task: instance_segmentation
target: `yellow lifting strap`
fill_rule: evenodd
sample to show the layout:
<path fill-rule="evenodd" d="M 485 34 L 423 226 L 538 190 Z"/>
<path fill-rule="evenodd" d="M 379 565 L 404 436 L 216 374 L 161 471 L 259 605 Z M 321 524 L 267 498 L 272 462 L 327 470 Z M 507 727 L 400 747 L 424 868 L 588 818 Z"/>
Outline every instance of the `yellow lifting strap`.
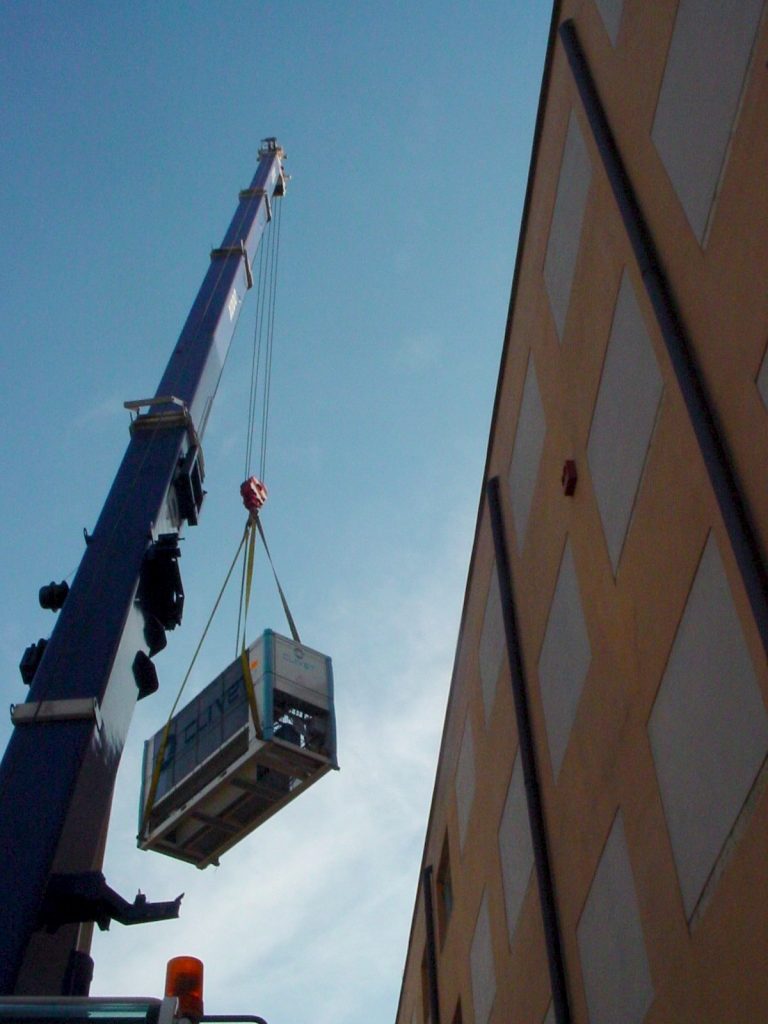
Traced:
<path fill-rule="evenodd" d="M 267 543 L 261 522 L 258 516 L 256 518 L 256 525 L 271 567 L 283 608 L 289 627 L 294 643 L 301 644 L 301 640 L 284 592 L 277 575 Z"/>
<path fill-rule="evenodd" d="M 247 698 L 252 720 L 256 734 L 259 739 L 263 738 L 259 716 L 254 684 L 252 675 L 244 629 L 243 633 L 242 650 L 240 655 Z M 246 527 L 246 535 L 250 534 L 248 543 L 244 593 L 244 622 L 246 624 L 251 592 L 255 553 L 255 540 L 256 534 L 252 527 L 254 522 L 258 522 L 258 517 L 250 515 Z"/>
<path fill-rule="evenodd" d="M 149 790 L 143 811 L 140 831 L 140 835 L 145 834 L 154 805 L 172 721 L 173 717 L 202 646 L 241 552 L 249 537 L 253 537 L 250 517 L 215 603 L 182 682 L 169 714 L 155 760 Z M 250 690 L 253 695 L 253 683 L 249 668 L 246 678 L 246 690 L 250 678 Z M 255 694 L 250 709 L 253 715 L 255 701 Z M 256 728 L 258 729 L 258 719 L 255 715 Z"/>
<path fill-rule="evenodd" d="M 247 551 L 243 601 L 244 605 L 242 650 L 240 654 L 247 697 L 256 734 L 259 739 L 264 738 L 260 723 L 257 702 L 246 640 L 246 627 L 252 585 L 255 555 L 256 531 L 251 528 L 255 524 L 262 542 L 273 573 L 281 601 L 293 639 L 297 643 L 301 643 L 299 634 L 275 569 L 258 512 L 254 511 L 250 514 L 245 533 L 250 533 Z"/>
<path fill-rule="evenodd" d="M 244 592 L 241 596 L 244 604 L 242 649 L 240 655 L 247 698 L 255 733 L 259 739 L 263 739 L 254 684 L 245 636 L 245 627 L 250 602 L 255 558 L 256 526 L 272 569 L 279 594 L 292 636 L 296 643 L 302 643 L 275 569 L 258 514 L 250 513 L 243 534 L 218 596 L 168 717 L 155 760 L 149 790 L 142 817 L 140 835 L 145 834 L 154 805 L 166 750 L 173 716 L 228 583 L 243 548 L 247 543 L 244 583 Z"/>

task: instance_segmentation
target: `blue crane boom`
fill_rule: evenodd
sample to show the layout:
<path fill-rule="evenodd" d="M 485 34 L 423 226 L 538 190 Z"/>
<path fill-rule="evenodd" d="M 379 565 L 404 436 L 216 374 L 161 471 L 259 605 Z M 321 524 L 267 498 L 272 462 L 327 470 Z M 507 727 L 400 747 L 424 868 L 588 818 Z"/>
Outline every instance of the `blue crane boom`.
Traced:
<path fill-rule="evenodd" d="M 114 781 L 136 700 L 156 690 L 158 680 L 150 657 L 165 646 L 165 632 L 181 623 L 183 592 L 178 565 L 178 539 L 184 523 L 196 524 L 203 493 L 202 439 L 246 290 L 252 282 L 251 264 L 271 212 L 272 200 L 284 193 L 283 151 L 274 139 L 266 139 L 259 152 L 259 163 L 250 187 L 241 192 L 238 207 L 220 247 L 211 253 L 211 263 L 153 399 L 125 404 L 134 411 L 130 442 L 51 636 L 29 673 L 32 681 L 27 702 L 13 709 L 14 730 L 0 768 L 0 848 L 4 853 L 0 879 L 0 994 L 87 994 L 92 965 L 89 954 L 93 924 L 113 917 L 128 923 L 173 915 L 179 904 L 126 903 L 106 886 L 101 871 Z"/>

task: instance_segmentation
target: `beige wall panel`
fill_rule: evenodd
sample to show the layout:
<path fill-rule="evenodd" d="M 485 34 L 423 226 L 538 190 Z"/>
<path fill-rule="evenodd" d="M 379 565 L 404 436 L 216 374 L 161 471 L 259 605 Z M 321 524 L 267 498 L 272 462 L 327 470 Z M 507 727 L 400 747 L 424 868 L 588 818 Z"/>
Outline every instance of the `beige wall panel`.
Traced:
<path fill-rule="evenodd" d="M 765 76 L 755 75 L 746 94 L 749 101 L 740 115 L 738 136 L 734 139 L 717 206 L 729 204 L 722 232 L 715 223 L 705 259 L 682 218 L 667 203 L 666 173 L 651 143 L 644 144 L 643 121 L 656 104 L 653 89 L 660 87 L 668 45 L 672 35 L 676 5 L 668 0 L 650 5 L 634 3 L 626 6 L 624 43 L 614 58 L 607 44 L 599 46 L 601 33 L 587 34 L 583 40 L 607 103 L 609 119 L 616 132 L 633 182 L 639 183 L 640 198 L 695 343 L 703 336 L 707 343 L 701 347 L 708 379 L 715 384 L 723 378 L 719 368 L 710 375 L 706 364 L 727 341 L 731 367 L 727 375 L 733 376 L 733 338 L 743 341 L 744 331 L 735 325 L 749 316 L 747 338 L 754 336 L 755 312 L 764 326 L 767 294 L 753 285 L 755 266 L 766 266 L 768 231 L 763 228 L 767 212 L 761 177 L 750 172 L 768 148 L 768 139 L 762 127 L 765 123 Z M 754 66 L 766 63 L 766 28 L 764 23 Z M 580 29 L 590 22 L 590 5 L 579 6 Z M 765 335 L 760 332 L 759 349 L 762 354 Z M 738 169 L 749 162 L 739 179 Z M 717 332 L 707 325 L 718 322 Z"/>
<path fill-rule="evenodd" d="M 499 1024 L 525 1024 L 542 1019 L 550 999 L 550 985 L 547 958 L 539 904 L 537 883 L 534 877 L 525 898 L 512 946 L 505 949 L 504 958 L 504 975 L 507 991 L 500 987 L 497 999 L 503 994 L 507 996 L 506 1015 L 497 1017 Z"/>
<path fill-rule="evenodd" d="M 508 480 L 532 360 L 546 430 L 523 518 L 505 485 L 502 494 L 514 588 L 574 1013 L 577 1024 L 590 1021 L 576 932 L 619 806 L 631 861 L 636 907 L 656 996 L 643 1024 L 701 1024 L 761 1020 L 768 1001 L 768 891 L 768 793 L 758 785 L 751 807 L 715 862 L 715 874 L 689 928 L 648 729 L 707 535 L 713 531 L 754 677 L 753 688 L 768 708 L 768 667 L 695 436 L 559 42 L 552 59 L 546 115 L 540 141 L 488 464 L 489 474 Z M 614 47 L 602 16 L 617 0 L 565 0 L 562 15 L 573 16 L 678 305 L 766 550 L 768 546 L 768 432 L 766 346 L 768 331 L 768 197 L 763 169 L 768 166 L 768 29 L 763 18 L 754 59 L 755 74 L 748 82 L 703 252 L 650 136 L 676 21 L 677 0 L 624 0 Z M 485 892 L 496 992 L 488 1024 L 532 1024 L 548 1017 L 549 985 L 536 881 L 533 877 L 523 895 L 512 940 L 508 931 L 499 837 L 517 746 L 509 672 L 504 657 L 491 685 L 481 655 L 494 560 L 487 510 L 483 507 L 478 526 L 423 862 L 438 864 L 444 836 L 448 834 L 456 903 L 439 960 L 441 1016 L 449 1024 L 460 996 L 467 1024 L 473 1019 L 470 948 Z M 615 579 L 587 454 L 617 293 L 627 270 L 664 389 Z M 549 758 L 544 707 L 537 671 L 566 539 L 571 546 L 591 655 L 557 781 Z M 570 117 L 577 118 L 592 169 L 560 343 L 544 271 Z M 419 1007 L 425 923 L 419 894 L 403 990 L 401 1024 Z M 466 727 L 473 735 L 474 792 L 463 845 L 455 782 Z M 574 497 L 564 497 L 559 479 L 565 458 L 575 459 L 579 477 Z"/>
<path fill-rule="evenodd" d="M 682 1024 L 688 1019 L 700 1020 L 694 1015 L 690 1018 L 671 1011 L 668 995 L 679 987 L 681 973 L 689 970 L 690 935 L 683 908 L 679 885 L 648 739 L 646 716 L 635 703 L 628 708 L 616 781 L 627 844 L 630 851 L 638 914 L 642 928 L 647 958 L 656 996 L 647 1024 L 678 1021 Z"/>
<path fill-rule="evenodd" d="M 558 335 L 563 340 L 573 280 L 580 246 L 582 224 L 592 171 L 586 145 L 576 117 L 571 115 L 565 140 L 560 167 L 560 174 L 550 229 L 544 268 L 544 278 Z"/>
<path fill-rule="evenodd" d="M 512 944 L 520 912 L 531 877 L 533 866 L 533 851 L 521 759 L 518 752 L 514 765 L 499 828 L 498 837 L 509 939 Z"/>
<path fill-rule="evenodd" d="M 474 743 L 471 716 L 467 714 L 455 777 L 455 790 L 459 831 L 460 846 L 463 848 L 465 841 L 475 795 L 476 782 Z"/>
<path fill-rule="evenodd" d="M 403 980 L 403 986 L 397 1019 L 402 1024 L 423 1024 L 422 1003 L 421 967 L 425 946 L 425 929 L 420 887 L 417 897 L 406 965 Z"/>
<path fill-rule="evenodd" d="M 596 494 L 614 574 L 617 570 L 650 443 L 662 390 L 661 376 L 629 275 L 625 273 L 622 277 L 588 445 L 588 457 L 592 481 Z"/>
<path fill-rule="evenodd" d="M 541 456 L 546 430 L 546 422 L 537 380 L 534 357 L 530 354 L 516 429 L 508 480 L 518 547 L 523 547 L 534 490 L 538 476 Z"/>
<path fill-rule="evenodd" d="M 589 1024 L 640 1024 L 655 997 L 647 957 L 621 812 L 615 820 L 598 865 L 578 928 L 578 938 L 589 1012 Z"/>
<path fill-rule="evenodd" d="M 479 670 L 483 701 L 485 723 L 488 724 L 494 705 L 498 678 L 505 650 L 505 638 L 497 571 L 494 565 L 491 577 L 479 645 Z"/>
<path fill-rule="evenodd" d="M 665 69 L 667 52 L 674 25 L 678 0 L 624 0 L 616 46 L 612 45 L 599 12 L 602 2 L 586 2 L 565 4 L 563 17 L 574 17 L 601 95 L 604 99 L 609 97 L 611 111 L 621 111 L 612 122 L 613 130 L 619 137 L 623 153 L 632 150 L 635 157 L 641 143 L 653 151 L 654 161 L 658 162 L 658 156 L 649 138 L 658 96 Z"/>
<path fill-rule="evenodd" d="M 478 683 L 479 669 L 477 655 L 477 646 L 484 608 L 479 592 L 474 592 L 474 600 L 468 602 L 457 645 L 455 662 L 442 736 L 438 769 L 435 783 L 429 826 L 431 839 L 433 844 L 432 855 L 436 864 L 440 853 L 445 822 L 455 820 L 455 779 L 467 713 L 468 702 Z M 456 820 L 456 836 L 458 841 L 458 825 Z M 440 835 L 432 835 L 436 828 Z"/>
<path fill-rule="evenodd" d="M 566 542 L 552 602 L 547 628 L 538 664 L 538 672 L 546 721 L 549 750 L 555 777 L 559 774 L 591 658 L 591 651 L 574 559 L 570 543 Z"/>
<path fill-rule="evenodd" d="M 768 409 L 768 351 L 766 354 L 761 365 L 757 380 L 757 386 L 766 409 Z"/>
<path fill-rule="evenodd" d="M 583 245 L 574 292 L 568 344 L 551 368 L 558 378 L 557 408 L 563 429 L 583 460 L 591 426 L 623 272 L 631 258 L 621 226 L 615 221 L 613 204 L 604 181 L 597 174 L 590 198 L 589 215 L 584 227 Z M 551 407 L 547 407 L 548 416 L 552 416 Z"/>
<path fill-rule="evenodd" d="M 596 5 L 599 11 L 606 30 L 613 46 L 616 46 L 623 9 L 624 5 L 623 0 L 596 0 Z"/>
<path fill-rule="evenodd" d="M 768 946 L 768 915 L 766 911 L 766 864 L 768 860 L 768 802 L 764 791 L 742 838 L 734 848 L 732 857 L 705 913 L 697 923 L 692 936 L 692 953 L 695 958 L 691 965 L 690 988 L 700 993 L 707 1014 L 700 1019 L 713 1024 L 727 1020 L 762 1020 L 768 1005 L 768 972 L 764 971 Z"/>
<path fill-rule="evenodd" d="M 744 488 L 756 510 L 755 518 L 765 544 L 768 519 L 768 491 L 759 485 L 761 469 L 768 457 L 768 436 L 757 424 L 753 379 L 764 349 L 768 314 L 768 292 L 753 283 L 768 266 L 768 213 L 763 178 L 753 168 L 768 165 L 768 135 L 763 128 L 768 117 L 768 82 L 764 74 L 753 74 L 744 93 L 737 134 L 733 136 L 717 202 L 718 215 L 712 223 L 705 254 L 701 251 L 677 202 L 670 202 L 666 173 L 652 143 L 643 134 L 644 118 L 655 110 L 654 83 L 660 88 L 668 48 L 675 22 L 676 3 L 662 0 L 652 5 L 631 2 L 624 13 L 623 43 L 613 60 L 609 50 L 599 46 L 599 33 L 584 39 L 611 122 L 660 253 L 707 383 L 720 416 Z M 763 17 L 752 66 L 764 68 L 768 55 L 768 25 Z M 590 20 L 585 8 L 583 22 Z"/>
<path fill-rule="evenodd" d="M 691 917 L 724 843 L 737 818 L 768 751 L 768 718 L 713 534 L 709 534 L 648 727 L 687 915 Z"/>
<path fill-rule="evenodd" d="M 668 388 L 663 399 L 653 445 L 649 453 L 646 469 L 646 483 L 638 495 L 634 513 L 633 528 L 623 554 L 620 593 L 626 597 L 628 640 L 637 654 L 643 705 L 649 713 L 668 654 L 706 534 L 717 511 L 705 474 L 698 449 L 679 398 Z"/>
<path fill-rule="evenodd" d="M 477 918 L 470 951 L 470 964 L 472 983 L 472 994 L 475 1024 L 486 1024 L 489 1019 L 496 992 L 496 977 L 487 894 L 484 893 Z"/>
<path fill-rule="evenodd" d="M 768 328 L 768 291 L 756 284 L 768 271 L 768 212 L 764 176 L 750 169 L 768 166 L 768 133 L 764 130 L 768 117 L 768 84 L 763 70 L 768 60 L 768 26 L 765 18 L 753 65 L 762 72 L 753 75 L 739 119 L 739 132 L 733 140 L 707 248 L 707 260 L 697 288 L 706 301 L 697 305 L 693 331 L 697 348 L 735 464 L 739 480 L 749 500 L 764 548 L 768 548 L 768 491 L 763 484 L 764 467 L 768 461 L 768 432 L 765 428 L 764 407 L 755 392 L 754 379 L 763 356 Z"/>
<path fill-rule="evenodd" d="M 696 237 L 703 244 L 712 207 L 723 167 L 762 8 L 762 0 L 740 0 L 738 4 L 713 3 L 702 0 L 680 0 L 652 132 L 652 136 Z"/>

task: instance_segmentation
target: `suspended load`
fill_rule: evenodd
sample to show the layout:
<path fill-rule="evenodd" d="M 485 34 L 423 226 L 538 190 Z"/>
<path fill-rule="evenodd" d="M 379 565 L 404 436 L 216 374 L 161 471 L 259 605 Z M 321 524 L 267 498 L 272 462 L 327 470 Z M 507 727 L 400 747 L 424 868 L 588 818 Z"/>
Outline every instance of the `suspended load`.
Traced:
<path fill-rule="evenodd" d="M 249 648 L 145 744 L 138 846 L 184 860 L 203 868 L 214 862 L 237 842 L 337 765 L 332 665 L 329 657 L 267 629 Z"/>

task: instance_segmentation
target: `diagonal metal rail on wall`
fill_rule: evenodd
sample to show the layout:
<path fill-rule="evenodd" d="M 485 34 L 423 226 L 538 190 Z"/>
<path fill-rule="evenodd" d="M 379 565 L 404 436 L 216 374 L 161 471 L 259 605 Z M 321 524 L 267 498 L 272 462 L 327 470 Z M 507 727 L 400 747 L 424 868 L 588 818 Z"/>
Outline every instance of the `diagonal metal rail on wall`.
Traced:
<path fill-rule="evenodd" d="M 556 1024 L 572 1024 L 562 941 L 537 764 L 536 751 L 531 722 L 522 650 L 519 636 L 510 565 L 501 505 L 499 479 L 497 475 L 487 482 L 487 494 L 512 687 L 520 753 L 539 894 L 550 980 L 551 992 Z"/>
<path fill-rule="evenodd" d="M 559 33 L 592 134 L 621 217 L 689 415 L 743 582 L 764 649 L 768 654 L 768 575 L 764 554 L 715 409 L 696 359 L 695 354 L 657 249 L 609 122 L 573 21 L 569 19 L 561 24 Z"/>

